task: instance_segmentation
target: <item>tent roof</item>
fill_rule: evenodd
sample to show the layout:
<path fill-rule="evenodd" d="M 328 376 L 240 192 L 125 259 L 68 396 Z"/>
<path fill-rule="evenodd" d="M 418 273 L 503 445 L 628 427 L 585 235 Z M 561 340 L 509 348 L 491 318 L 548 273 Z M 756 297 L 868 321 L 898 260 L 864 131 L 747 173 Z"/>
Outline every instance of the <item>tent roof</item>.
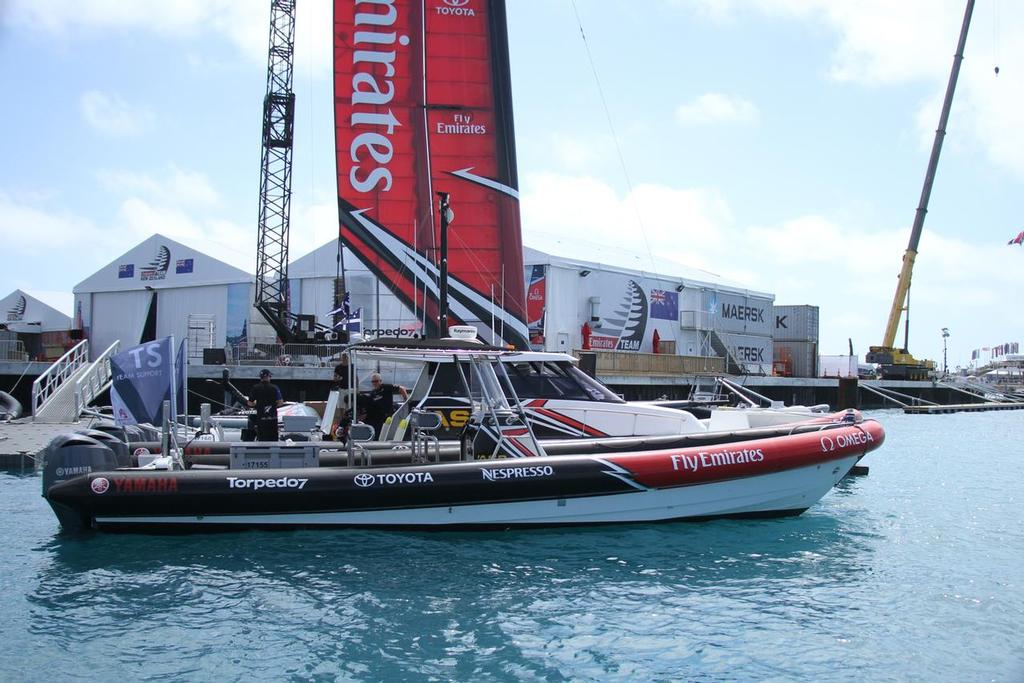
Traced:
<path fill-rule="evenodd" d="M 73 290 L 75 294 L 82 293 L 139 290 L 147 286 L 156 289 L 238 283 L 250 283 L 254 281 L 254 276 L 215 258 L 159 234 L 154 234 L 76 285 Z"/>
<path fill-rule="evenodd" d="M 71 327 L 71 317 L 47 304 L 21 289 L 16 289 L 10 294 L 0 300 L 0 322 L 12 330 L 20 332 L 36 332 L 66 330 Z"/>
<path fill-rule="evenodd" d="M 655 256 L 645 257 L 627 250 L 605 248 L 591 244 L 573 245 L 572 251 L 581 257 L 560 256 L 531 247 L 524 247 L 524 264 L 564 266 L 614 272 L 637 276 L 645 276 L 661 280 L 672 280 L 710 286 L 722 291 L 728 291 L 772 298 L 772 294 L 752 290 L 740 284 L 728 281 L 716 274 Z M 568 250 L 570 245 L 559 242 Z"/>

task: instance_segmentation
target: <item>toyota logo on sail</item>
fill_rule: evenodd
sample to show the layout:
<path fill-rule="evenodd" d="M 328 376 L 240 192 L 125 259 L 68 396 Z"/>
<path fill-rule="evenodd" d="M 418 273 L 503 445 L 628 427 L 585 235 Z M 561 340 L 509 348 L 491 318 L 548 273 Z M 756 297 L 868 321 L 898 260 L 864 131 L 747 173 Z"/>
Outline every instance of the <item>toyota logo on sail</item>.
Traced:
<path fill-rule="evenodd" d="M 442 15 L 461 16 L 474 17 L 476 12 L 469 6 L 469 0 L 443 0 L 443 5 L 439 5 L 435 7 L 436 13 Z"/>
<path fill-rule="evenodd" d="M 361 473 L 354 477 L 354 481 L 357 486 L 364 487 L 369 487 L 373 485 L 374 481 L 374 476 L 370 474 L 365 473 Z"/>

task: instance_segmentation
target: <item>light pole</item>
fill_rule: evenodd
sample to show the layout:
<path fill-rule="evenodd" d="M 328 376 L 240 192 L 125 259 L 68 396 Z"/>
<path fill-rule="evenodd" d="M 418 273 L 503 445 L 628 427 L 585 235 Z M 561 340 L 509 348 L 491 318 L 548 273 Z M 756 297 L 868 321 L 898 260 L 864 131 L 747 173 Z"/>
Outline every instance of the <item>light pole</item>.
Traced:
<path fill-rule="evenodd" d="M 439 198 L 440 228 L 440 267 L 439 290 L 439 337 L 448 337 L 448 232 L 450 223 L 454 220 L 454 213 L 449 204 L 449 193 L 440 191 L 436 193 Z"/>
<path fill-rule="evenodd" d="M 943 373 L 944 375 L 948 374 L 947 353 L 947 340 L 950 335 L 948 328 L 944 327 L 941 329 L 943 341 Z"/>

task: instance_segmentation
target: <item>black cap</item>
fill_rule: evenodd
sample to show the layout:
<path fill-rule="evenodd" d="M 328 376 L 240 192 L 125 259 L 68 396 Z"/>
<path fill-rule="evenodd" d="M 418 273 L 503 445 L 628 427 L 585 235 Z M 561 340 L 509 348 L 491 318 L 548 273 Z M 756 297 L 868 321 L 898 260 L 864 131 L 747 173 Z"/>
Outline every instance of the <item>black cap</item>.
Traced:
<path fill-rule="evenodd" d="M 260 378 L 273 376 L 270 370 L 268 369 L 262 369 L 259 374 Z"/>

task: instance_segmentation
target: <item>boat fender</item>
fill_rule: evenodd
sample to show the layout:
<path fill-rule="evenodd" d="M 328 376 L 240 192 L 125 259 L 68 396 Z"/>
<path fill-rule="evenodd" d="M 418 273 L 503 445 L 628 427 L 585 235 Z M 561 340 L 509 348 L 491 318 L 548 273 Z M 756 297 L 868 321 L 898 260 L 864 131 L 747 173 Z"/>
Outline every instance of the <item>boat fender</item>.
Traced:
<path fill-rule="evenodd" d="M 55 437 L 44 450 L 42 487 L 44 497 L 52 486 L 61 482 L 94 472 L 115 470 L 118 466 L 117 456 L 107 445 L 83 434 L 66 434 Z"/>
<path fill-rule="evenodd" d="M 23 412 L 23 408 L 20 402 L 7 392 L 0 391 L 0 419 L 11 420 L 19 418 Z"/>

